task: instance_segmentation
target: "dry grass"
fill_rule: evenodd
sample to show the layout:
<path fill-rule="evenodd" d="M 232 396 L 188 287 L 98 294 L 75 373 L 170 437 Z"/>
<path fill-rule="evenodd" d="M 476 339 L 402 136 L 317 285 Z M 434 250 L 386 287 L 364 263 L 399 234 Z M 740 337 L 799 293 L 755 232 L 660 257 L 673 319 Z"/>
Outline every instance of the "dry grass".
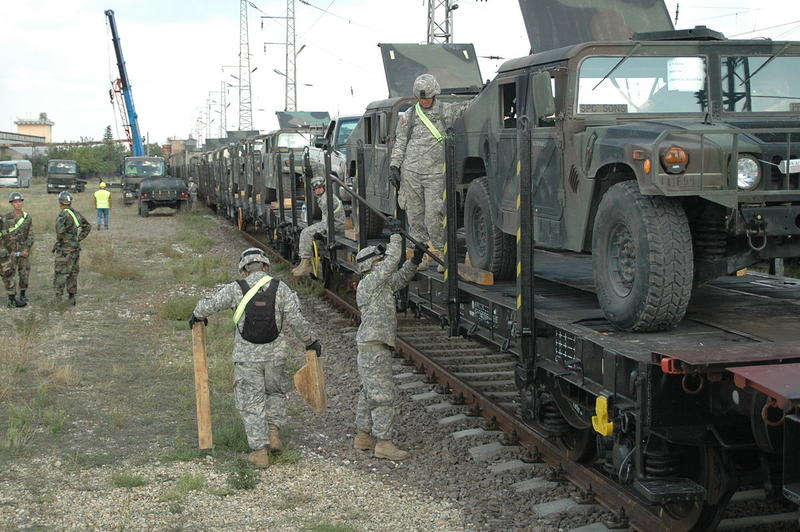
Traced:
<path fill-rule="evenodd" d="M 65 364 L 55 368 L 50 376 L 51 379 L 54 384 L 65 387 L 72 387 L 76 386 L 80 383 L 81 377 L 80 372 L 74 368 L 71 364 Z"/>
<path fill-rule="evenodd" d="M 107 240 L 87 253 L 87 268 L 113 280 L 137 280 L 142 278 L 142 274 L 140 270 L 128 262 L 119 258 L 115 252 L 114 245 L 112 240 Z"/>

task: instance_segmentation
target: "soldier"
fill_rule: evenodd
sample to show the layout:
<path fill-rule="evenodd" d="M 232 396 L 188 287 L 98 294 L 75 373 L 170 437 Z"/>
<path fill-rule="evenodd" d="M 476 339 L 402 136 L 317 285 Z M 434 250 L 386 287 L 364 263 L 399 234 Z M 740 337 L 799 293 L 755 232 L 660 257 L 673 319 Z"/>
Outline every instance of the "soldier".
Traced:
<path fill-rule="evenodd" d="M 233 353 L 234 371 L 234 401 L 243 420 L 251 452 L 247 459 L 257 467 L 269 466 L 267 447 L 274 452 L 282 451 L 283 445 L 279 437 L 279 429 L 286 420 L 286 394 L 290 387 L 285 363 L 290 351 L 282 331 L 286 323 L 291 330 L 306 346 L 306 350 L 312 349 L 321 354 L 320 340 L 312 340 L 309 323 L 302 316 L 297 295 L 284 283 L 268 276 L 269 258 L 258 248 L 250 248 L 241 253 L 238 267 L 245 278 L 225 285 L 215 292 L 204 297 L 197 304 L 189 320 L 190 329 L 198 320 L 207 323 L 207 317 L 222 310 L 235 309 L 233 318 L 236 325 Z"/>
<path fill-rule="evenodd" d="M 391 440 L 394 427 L 396 391 L 391 368 L 391 350 L 395 345 L 395 336 L 397 323 L 394 292 L 405 286 L 413 278 L 425 251 L 419 247 L 415 248 L 413 258 L 408 260 L 397 270 L 401 252 L 402 237 L 396 233 L 391 235 L 389 246 L 384 250 L 382 246 L 368 246 L 357 253 L 356 262 L 363 277 L 358 286 L 356 297 L 361 316 L 361 321 L 356 338 L 358 352 L 357 365 L 362 384 L 357 405 L 356 418 L 357 432 L 354 441 L 354 448 L 362 450 L 374 450 L 374 457 L 395 460 L 408 458 L 408 452 L 397 448 Z"/>
<path fill-rule="evenodd" d="M 111 204 L 111 193 L 106 188 L 106 183 L 101 181 L 99 184 L 99 188 L 94 194 L 96 206 L 96 215 L 97 229 L 99 230 L 104 227 L 107 231 L 109 228 L 109 219 Z"/>
<path fill-rule="evenodd" d="M 34 240 L 34 234 L 32 226 L 32 217 L 22 210 L 24 198 L 20 192 L 12 192 L 9 197 L 9 202 L 14 210 L 5 216 L 5 239 L 9 258 L 11 285 L 6 284 L 6 288 L 9 295 L 8 307 L 24 307 L 27 303 L 26 293 L 30 271 L 30 254 Z M 18 272 L 19 284 L 18 283 L 19 295 L 14 301 L 14 289 L 13 284 L 15 271 Z"/>
<path fill-rule="evenodd" d="M 196 181 L 194 178 L 190 178 L 187 186 L 189 191 L 190 197 L 190 210 L 193 211 L 195 210 L 197 204 L 197 200 L 198 186 Z"/>
<path fill-rule="evenodd" d="M 55 268 L 54 280 L 55 298 L 57 304 L 61 302 L 65 287 L 67 291 L 69 303 L 74 306 L 76 304 L 77 280 L 79 270 L 80 242 L 86 238 L 91 230 L 91 225 L 79 212 L 71 207 L 72 195 L 67 191 L 62 191 L 58 197 L 60 211 L 57 217 L 55 226 L 56 242 L 53 248 Z"/>
<path fill-rule="evenodd" d="M 401 115 L 396 128 L 396 139 L 390 161 L 390 181 L 398 190 L 398 204 L 407 214 L 410 236 L 419 242 L 430 242 L 431 252 L 440 257 L 445 238 L 443 226 L 443 199 L 445 162 L 444 157 L 444 133 L 464 112 L 470 103 L 441 103 L 436 97 L 442 92 L 437 81 L 431 74 L 422 74 L 414 81 L 413 92 L 419 102 Z M 428 265 L 427 255 L 419 269 L 426 269 Z"/>
<path fill-rule="evenodd" d="M 301 261 L 296 268 L 292 272 L 295 277 L 300 277 L 308 275 L 311 271 L 312 244 L 315 235 L 326 231 L 328 227 L 326 190 L 324 178 L 320 177 L 315 177 L 311 182 L 311 186 L 314 193 L 317 197 L 317 202 L 322 212 L 322 217 L 321 221 L 307 226 L 301 233 L 299 243 L 299 250 Z M 344 231 L 345 225 L 345 212 L 341 201 L 334 193 L 333 198 L 334 228 L 337 232 Z"/>

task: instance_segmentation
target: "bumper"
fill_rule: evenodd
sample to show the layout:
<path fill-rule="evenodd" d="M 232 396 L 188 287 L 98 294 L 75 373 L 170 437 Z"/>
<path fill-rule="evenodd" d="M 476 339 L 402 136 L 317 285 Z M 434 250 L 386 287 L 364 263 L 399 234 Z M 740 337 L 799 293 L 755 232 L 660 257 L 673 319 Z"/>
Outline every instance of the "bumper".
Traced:
<path fill-rule="evenodd" d="M 744 226 L 753 230 L 763 231 L 769 236 L 800 235 L 800 205 L 780 205 L 778 206 L 769 206 L 741 207 L 740 210 Z"/>

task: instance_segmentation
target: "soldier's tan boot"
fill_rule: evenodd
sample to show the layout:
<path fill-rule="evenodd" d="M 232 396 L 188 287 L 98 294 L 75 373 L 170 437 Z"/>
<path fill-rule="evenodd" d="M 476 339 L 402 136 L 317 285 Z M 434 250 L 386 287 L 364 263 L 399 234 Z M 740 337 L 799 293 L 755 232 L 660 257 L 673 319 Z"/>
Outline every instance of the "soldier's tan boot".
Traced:
<path fill-rule="evenodd" d="M 311 266 L 311 260 L 308 258 L 303 258 L 297 267 L 293 269 L 292 274 L 296 277 L 301 277 L 306 276 L 310 274 L 312 269 Z"/>
<path fill-rule="evenodd" d="M 355 449 L 366 451 L 375 449 L 376 444 L 376 439 L 368 433 L 364 431 L 358 430 L 354 439 L 353 445 Z"/>
<path fill-rule="evenodd" d="M 443 262 L 444 262 L 444 253 L 440 250 L 434 248 L 432 251 L 435 256 Z M 445 269 L 442 265 L 437 263 L 437 272 L 442 273 L 443 273 Z"/>
<path fill-rule="evenodd" d="M 250 463 L 257 468 L 265 468 L 269 466 L 269 454 L 266 448 L 261 449 L 257 450 L 250 453 L 247 458 Z"/>
<path fill-rule="evenodd" d="M 382 458 L 396 461 L 405 459 L 409 456 L 408 452 L 396 447 L 391 440 L 377 440 L 374 451 L 374 458 Z"/>
<path fill-rule="evenodd" d="M 273 424 L 269 424 L 269 450 L 278 453 L 282 452 L 284 447 L 282 442 L 279 436 L 279 427 Z"/>

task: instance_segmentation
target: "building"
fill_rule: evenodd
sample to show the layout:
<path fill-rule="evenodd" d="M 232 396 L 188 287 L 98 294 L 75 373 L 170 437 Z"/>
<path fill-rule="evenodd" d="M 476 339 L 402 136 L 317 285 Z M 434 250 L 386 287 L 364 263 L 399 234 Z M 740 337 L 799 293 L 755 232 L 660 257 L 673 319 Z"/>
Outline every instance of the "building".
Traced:
<path fill-rule="evenodd" d="M 55 123 L 49 120 L 46 113 L 43 112 L 39 114 L 39 119 L 18 119 L 14 122 L 17 126 L 17 133 L 27 135 L 32 135 L 42 137 L 44 137 L 44 142 L 48 143 L 52 142 L 52 127 Z"/>
<path fill-rule="evenodd" d="M 46 153 L 47 148 L 43 146 L 39 147 L 34 147 L 37 145 L 43 145 L 46 137 L 21 134 L 17 133 L 0 131 L 0 160 L 30 158 L 37 153 Z"/>

